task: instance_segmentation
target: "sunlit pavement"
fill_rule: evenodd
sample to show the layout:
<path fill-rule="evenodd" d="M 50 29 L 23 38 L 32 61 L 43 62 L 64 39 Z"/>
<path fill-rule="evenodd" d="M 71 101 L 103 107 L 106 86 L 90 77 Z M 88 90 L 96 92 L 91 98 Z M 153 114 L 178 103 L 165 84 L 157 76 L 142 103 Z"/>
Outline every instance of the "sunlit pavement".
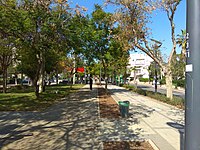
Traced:
<path fill-rule="evenodd" d="M 101 149 L 101 144 L 98 139 L 98 130 L 96 129 L 98 126 L 98 110 L 97 95 L 97 90 L 95 89 L 91 92 L 88 87 L 83 89 L 77 94 L 73 94 L 69 97 L 65 98 L 61 103 L 46 110 L 42 112 L 0 112 L 0 147 L 4 150 L 12 149 L 29 150 L 65 150 L 72 149 L 76 150 L 81 149 Z"/>
<path fill-rule="evenodd" d="M 162 150 L 176 150 L 180 149 L 180 136 L 178 129 L 183 128 L 183 110 L 180 110 L 166 104 L 161 103 L 149 98 L 131 92 L 121 87 L 110 85 L 108 87 L 111 91 L 113 97 L 116 101 L 123 100 L 130 100 L 130 113 L 128 118 L 110 119 L 100 118 L 99 111 L 97 93 L 97 87 L 95 84 L 92 91 L 89 90 L 89 85 L 85 85 L 78 93 L 70 95 L 69 97 L 64 98 L 62 102 L 42 112 L 0 112 L 0 146 L 2 150 L 18 149 L 27 150 L 39 150 L 43 149 L 52 150 L 75 150 L 90 149 L 94 150 L 99 149 L 103 149 L 102 141 L 130 141 L 150 139 Z"/>
<path fill-rule="evenodd" d="M 108 88 L 112 91 L 113 97 L 116 101 L 130 101 L 130 105 L 129 112 L 130 117 L 134 117 L 138 119 L 138 123 L 131 126 L 131 128 L 136 129 L 140 128 L 141 132 L 140 131 L 140 136 L 145 137 L 150 139 L 162 150 L 179 150 L 180 148 L 180 136 L 179 129 L 183 129 L 184 125 L 184 111 L 180 109 L 174 107 L 160 102 L 144 96 L 139 95 L 135 93 L 129 91 L 121 87 L 116 86 L 112 85 L 109 85 Z"/>

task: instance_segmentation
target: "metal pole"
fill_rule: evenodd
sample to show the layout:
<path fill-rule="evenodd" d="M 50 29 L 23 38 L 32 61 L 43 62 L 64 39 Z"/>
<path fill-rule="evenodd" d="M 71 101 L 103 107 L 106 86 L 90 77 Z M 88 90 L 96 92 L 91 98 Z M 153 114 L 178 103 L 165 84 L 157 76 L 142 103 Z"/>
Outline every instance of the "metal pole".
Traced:
<path fill-rule="evenodd" d="M 73 62 L 74 60 L 73 65 L 73 86 L 75 84 L 76 74 L 76 66 L 75 53 L 74 55 L 74 59 Z"/>
<path fill-rule="evenodd" d="M 187 0 L 187 29 L 186 40 L 187 38 L 186 47 L 186 55 L 187 59 L 186 66 L 186 85 L 185 89 L 186 89 L 185 97 L 186 101 L 185 110 L 185 150 L 199 150 L 200 148 L 200 95 L 199 96 L 200 89 L 200 41 L 199 43 L 200 37 L 200 0 Z"/>
<path fill-rule="evenodd" d="M 157 63 L 155 61 L 155 93 L 157 93 Z"/>
<path fill-rule="evenodd" d="M 162 46 L 162 43 L 161 42 L 154 39 L 151 39 L 151 41 L 155 42 L 154 46 L 153 46 L 155 54 L 156 59 L 157 57 L 157 53 L 158 49 Z M 155 63 L 155 93 L 157 93 L 157 65 L 156 61 L 154 61 Z"/>
<path fill-rule="evenodd" d="M 157 93 L 157 63 L 155 62 L 155 93 Z M 155 56 L 157 57 L 157 49 L 155 48 Z M 156 47 L 156 46 L 155 46 Z"/>
<path fill-rule="evenodd" d="M 102 79 L 101 72 L 101 60 L 100 63 L 100 86 L 101 84 L 101 77 Z"/>

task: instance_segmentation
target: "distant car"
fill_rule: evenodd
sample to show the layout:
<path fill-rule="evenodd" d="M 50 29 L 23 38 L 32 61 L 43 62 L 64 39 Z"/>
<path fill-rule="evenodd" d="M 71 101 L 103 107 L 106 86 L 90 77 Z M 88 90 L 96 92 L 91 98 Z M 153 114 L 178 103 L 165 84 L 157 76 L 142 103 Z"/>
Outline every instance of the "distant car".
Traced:
<path fill-rule="evenodd" d="M 29 80 L 25 79 L 23 80 L 22 81 L 22 85 L 29 85 Z"/>
<path fill-rule="evenodd" d="M 155 85 L 155 80 L 153 80 L 152 85 Z M 157 81 L 157 85 L 160 85 L 160 83 L 161 82 Z"/>

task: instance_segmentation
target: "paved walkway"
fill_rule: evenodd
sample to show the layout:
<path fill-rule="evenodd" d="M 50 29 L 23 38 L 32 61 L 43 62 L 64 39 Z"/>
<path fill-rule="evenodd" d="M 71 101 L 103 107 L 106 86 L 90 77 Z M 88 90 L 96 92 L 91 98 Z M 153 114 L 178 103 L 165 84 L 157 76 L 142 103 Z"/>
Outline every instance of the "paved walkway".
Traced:
<path fill-rule="evenodd" d="M 135 93 L 126 90 L 126 89 L 112 85 L 110 85 L 109 88 L 112 92 L 113 94 L 113 98 L 117 101 L 129 100 L 130 102 L 130 117 L 133 117 L 138 119 L 138 123 L 136 124 L 131 125 L 130 128 L 136 129 L 140 128 L 140 132 L 139 136 L 142 137 L 150 139 L 162 150 L 180 150 L 180 140 L 181 140 L 180 136 L 179 129 L 183 129 L 184 119 L 184 111 L 176 108 L 167 104 L 162 103 L 147 97 L 139 95 Z"/>
<path fill-rule="evenodd" d="M 183 127 L 183 111 L 176 108 L 156 101 L 147 97 L 136 94 L 117 86 L 109 85 L 108 87 L 113 94 L 113 98 L 117 101 L 122 100 L 128 100 L 131 102 L 130 109 L 130 117 L 126 119 L 125 118 L 117 119 L 107 119 L 99 118 L 99 111 L 97 93 L 97 88 L 96 84 L 91 92 L 88 84 L 77 93 L 63 99 L 61 103 L 48 109 L 48 110 L 41 112 L 0 112 L 0 148 L 3 150 L 22 150 L 41 150 L 45 149 L 50 150 L 97 150 L 103 149 L 102 141 L 138 140 L 151 139 L 157 146 L 161 150 L 180 150 L 180 136 L 178 129 Z"/>
<path fill-rule="evenodd" d="M 101 149 L 101 141 L 98 140 L 98 130 L 96 129 L 98 126 L 98 113 L 97 92 L 97 88 L 90 92 L 89 87 L 86 86 L 79 91 L 78 94 L 73 94 L 66 98 L 59 104 L 43 112 L 0 112 L 0 149 L 5 150 L 66 150 Z"/>

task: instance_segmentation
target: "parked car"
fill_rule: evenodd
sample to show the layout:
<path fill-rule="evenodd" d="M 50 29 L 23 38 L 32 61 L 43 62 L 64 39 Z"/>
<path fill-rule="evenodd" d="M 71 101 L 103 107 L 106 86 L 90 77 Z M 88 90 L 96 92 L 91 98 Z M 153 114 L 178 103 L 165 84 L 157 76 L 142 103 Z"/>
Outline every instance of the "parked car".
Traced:
<path fill-rule="evenodd" d="M 22 81 L 22 85 L 29 85 L 30 83 L 31 82 L 27 79 L 23 79 Z"/>

